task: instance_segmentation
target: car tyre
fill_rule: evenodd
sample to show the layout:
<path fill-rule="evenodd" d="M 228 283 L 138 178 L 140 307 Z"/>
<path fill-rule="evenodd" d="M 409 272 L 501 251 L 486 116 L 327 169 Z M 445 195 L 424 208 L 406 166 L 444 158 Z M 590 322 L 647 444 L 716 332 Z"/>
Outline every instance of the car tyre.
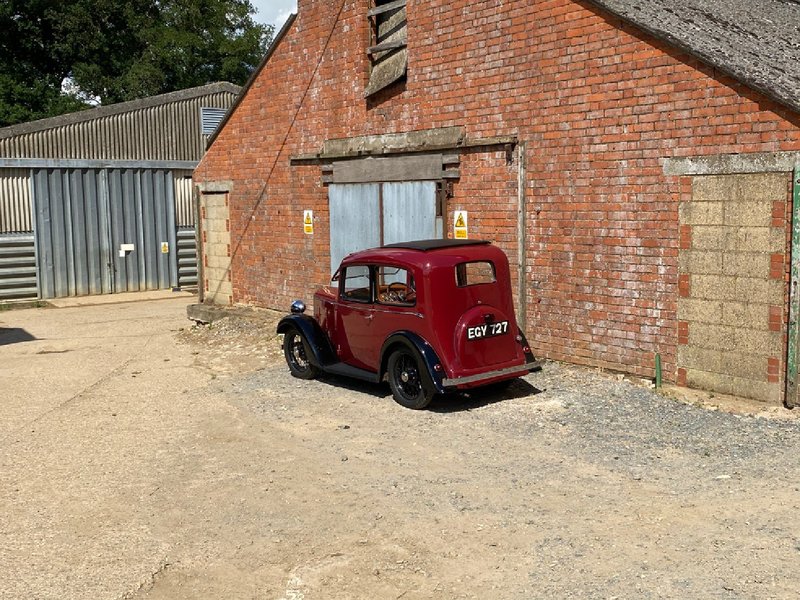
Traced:
<path fill-rule="evenodd" d="M 404 347 L 395 351 L 390 355 L 387 366 L 387 377 L 395 401 L 406 408 L 415 409 L 423 409 L 429 404 L 435 395 L 435 391 L 428 382 L 427 374 L 420 366 L 420 361 L 414 352 Z"/>
<path fill-rule="evenodd" d="M 318 368 L 311 363 L 308 358 L 310 351 L 307 343 L 302 334 L 296 328 L 291 328 L 285 332 L 283 344 L 284 354 L 290 371 L 293 376 L 301 379 L 312 379 L 316 377 L 318 373 Z"/>

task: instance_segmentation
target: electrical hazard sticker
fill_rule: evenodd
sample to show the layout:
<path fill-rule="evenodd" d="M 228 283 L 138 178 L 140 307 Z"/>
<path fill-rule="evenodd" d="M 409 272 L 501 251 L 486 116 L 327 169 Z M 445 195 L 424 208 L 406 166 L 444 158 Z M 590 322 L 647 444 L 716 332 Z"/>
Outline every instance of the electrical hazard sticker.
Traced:
<path fill-rule="evenodd" d="M 454 216 L 454 239 L 468 239 L 468 216 L 467 211 L 455 211 Z"/>
<path fill-rule="evenodd" d="M 313 210 L 305 210 L 304 213 L 303 225 L 304 233 L 308 235 L 312 235 L 314 233 L 313 228 Z"/>

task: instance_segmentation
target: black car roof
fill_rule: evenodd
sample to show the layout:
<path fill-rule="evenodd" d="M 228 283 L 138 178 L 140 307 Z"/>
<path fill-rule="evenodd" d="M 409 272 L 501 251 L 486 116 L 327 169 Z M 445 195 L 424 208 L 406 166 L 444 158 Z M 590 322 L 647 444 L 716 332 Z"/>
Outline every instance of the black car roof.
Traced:
<path fill-rule="evenodd" d="M 475 239 L 471 240 L 443 239 L 429 239 L 427 240 L 417 240 L 385 245 L 381 248 L 396 248 L 416 250 L 425 252 L 443 248 L 449 248 L 461 246 L 484 245 L 492 243 L 486 240 L 479 240 Z"/>

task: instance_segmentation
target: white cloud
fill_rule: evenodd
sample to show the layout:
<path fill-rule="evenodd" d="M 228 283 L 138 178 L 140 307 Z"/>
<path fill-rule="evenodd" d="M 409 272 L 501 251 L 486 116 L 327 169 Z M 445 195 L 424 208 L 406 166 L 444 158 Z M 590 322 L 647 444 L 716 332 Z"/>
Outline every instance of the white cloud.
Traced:
<path fill-rule="evenodd" d="M 256 8 L 257 12 L 254 17 L 257 22 L 274 25 L 277 31 L 282 26 L 291 13 L 297 13 L 297 4 L 296 0 L 251 0 L 252 4 Z"/>

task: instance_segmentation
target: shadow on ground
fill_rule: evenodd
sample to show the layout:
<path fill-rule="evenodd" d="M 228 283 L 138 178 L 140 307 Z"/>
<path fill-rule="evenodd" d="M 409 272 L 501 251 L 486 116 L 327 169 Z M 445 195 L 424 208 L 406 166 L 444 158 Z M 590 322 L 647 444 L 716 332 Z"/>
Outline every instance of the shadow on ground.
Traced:
<path fill-rule="evenodd" d="M 533 396 L 544 392 L 522 379 L 518 379 L 477 388 L 468 391 L 437 396 L 428 408 L 431 412 L 447 413 L 472 410 L 508 400 Z"/>
<path fill-rule="evenodd" d="M 36 340 L 36 338 L 25 330 L 18 328 L 4 328 L 0 327 L 0 346 L 5 345 Z"/>
<path fill-rule="evenodd" d="M 539 389 L 522 379 L 518 379 L 473 389 L 467 392 L 459 392 L 437 395 L 426 409 L 438 413 L 446 413 L 466 411 L 508 400 L 536 395 L 544 391 Z M 325 384 L 383 399 L 392 397 L 391 391 L 387 383 L 376 384 L 334 375 L 323 375 L 318 378 Z"/>

